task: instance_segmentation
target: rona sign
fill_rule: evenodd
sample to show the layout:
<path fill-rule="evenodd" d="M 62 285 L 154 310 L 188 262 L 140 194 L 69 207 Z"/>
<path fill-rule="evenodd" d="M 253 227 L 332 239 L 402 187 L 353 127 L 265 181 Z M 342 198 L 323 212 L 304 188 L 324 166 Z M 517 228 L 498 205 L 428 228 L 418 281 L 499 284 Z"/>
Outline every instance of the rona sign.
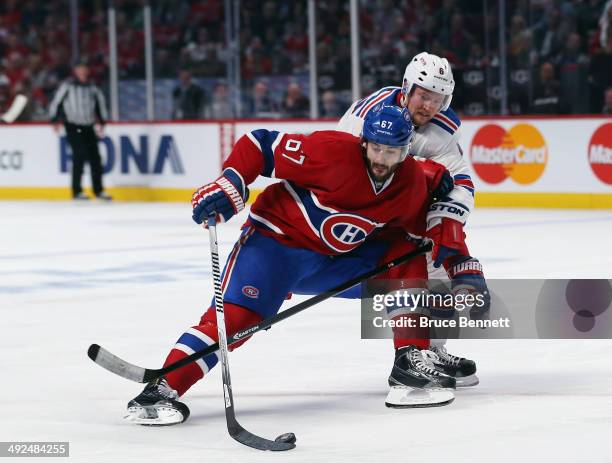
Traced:
<path fill-rule="evenodd" d="M 174 174 L 183 175 L 185 171 L 177 145 L 173 136 L 168 134 L 163 134 L 159 136 L 141 135 L 133 137 L 125 135 L 114 137 L 105 136 L 99 141 L 98 145 L 103 162 L 104 174 L 112 172 L 123 174 L 130 174 L 161 175 Z M 62 173 L 69 172 L 72 158 L 72 153 L 66 137 L 62 136 L 60 140 L 60 169 Z"/>

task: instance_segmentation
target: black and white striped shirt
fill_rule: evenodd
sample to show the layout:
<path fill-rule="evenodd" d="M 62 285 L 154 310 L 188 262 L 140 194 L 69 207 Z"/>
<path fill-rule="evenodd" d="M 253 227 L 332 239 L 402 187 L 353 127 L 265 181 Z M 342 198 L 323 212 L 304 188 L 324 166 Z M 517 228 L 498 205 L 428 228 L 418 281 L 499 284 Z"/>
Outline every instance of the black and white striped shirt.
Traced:
<path fill-rule="evenodd" d="M 64 120 L 69 123 L 80 125 L 92 125 L 97 122 L 104 123 L 108 117 L 104 96 L 100 89 L 94 83 L 81 83 L 74 79 L 70 79 L 61 84 L 50 105 L 49 114 L 52 121 Z"/>

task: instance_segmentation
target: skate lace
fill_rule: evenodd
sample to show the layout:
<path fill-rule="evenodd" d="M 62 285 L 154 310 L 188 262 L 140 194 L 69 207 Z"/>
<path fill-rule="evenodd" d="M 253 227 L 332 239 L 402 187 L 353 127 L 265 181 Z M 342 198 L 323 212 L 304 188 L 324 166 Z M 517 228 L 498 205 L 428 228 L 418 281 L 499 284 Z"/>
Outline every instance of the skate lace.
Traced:
<path fill-rule="evenodd" d="M 178 393 L 170 387 L 166 381 L 162 379 L 156 386 L 156 392 L 160 395 L 167 399 L 174 399 L 178 398 Z"/>
<path fill-rule="evenodd" d="M 420 351 L 415 349 L 411 353 L 411 361 L 416 368 L 420 371 L 428 375 L 434 375 L 438 377 L 439 373 L 436 369 L 432 361 L 438 355 L 428 350 L 424 350 Z"/>
<path fill-rule="evenodd" d="M 449 354 L 444 346 L 440 346 L 436 348 L 435 354 L 444 362 L 451 366 L 456 367 L 460 365 L 462 358 Z"/>

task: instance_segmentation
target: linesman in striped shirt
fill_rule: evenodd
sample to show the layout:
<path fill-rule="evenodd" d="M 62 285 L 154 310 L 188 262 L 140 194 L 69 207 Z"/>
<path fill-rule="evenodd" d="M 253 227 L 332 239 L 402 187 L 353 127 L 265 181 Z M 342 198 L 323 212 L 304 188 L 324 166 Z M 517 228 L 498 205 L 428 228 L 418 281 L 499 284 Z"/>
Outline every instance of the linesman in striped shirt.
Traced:
<path fill-rule="evenodd" d="M 78 62 L 73 69 L 74 76 L 61 84 L 51 103 L 49 113 L 51 120 L 55 125 L 55 130 L 59 133 L 60 123 L 64 124 L 67 139 L 72 151 L 72 190 L 73 198 L 79 200 L 88 200 L 89 198 L 82 190 L 81 181 L 85 162 L 89 163 L 91 172 L 93 191 L 97 199 L 106 200 L 112 200 L 111 196 L 104 191 L 102 180 L 103 173 L 101 159 L 98 147 L 98 138 L 108 117 L 103 93 L 94 83 L 89 81 L 89 68 L 84 62 Z"/>

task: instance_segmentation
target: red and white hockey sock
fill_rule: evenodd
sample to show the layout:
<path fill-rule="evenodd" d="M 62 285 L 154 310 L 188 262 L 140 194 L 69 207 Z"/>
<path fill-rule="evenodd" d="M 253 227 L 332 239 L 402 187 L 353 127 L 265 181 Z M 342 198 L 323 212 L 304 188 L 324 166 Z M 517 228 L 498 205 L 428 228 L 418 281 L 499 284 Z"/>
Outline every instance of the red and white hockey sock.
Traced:
<path fill-rule="evenodd" d="M 416 346 L 421 349 L 427 349 L 429 345 L 429 328 L 420 328 L 419 320 L 426 315 L 416 307 L 401 305 L 387 306 L 387 316 L 401 326 L 393 327 L 394 343 L 395 349 L 411 345 Z M 383 280 L 384 284 L 378 288 L 384 288 L 385 293 L 397 292 L 418 295 L 427 287 L 427 264 L 425 256 L 419 256 L 400 266 L 396 266 L 374 279 L 379 282 Z M 418 245 L 414 242 L 406 240 L 404 235 L 387 237 L 393 244 L 379 261 L 387 262 L 415 249 Z"/>
<path fill-rule="evenodd" d="M 214 307 L 210 307 L 201 318 L 199 325 L 189 328 L 177 341 L 164 363 L 164 367 L 181 359 L 197 351 L 204 349 L 218 341 L 218 335 L 215 311 Z M 220 361 L 218 356 L 215 352 L 166 375 L 168 383 L 181 396 L 194 384 L 210 371 Z M 229 336 L 241 329 L 246 328 L 259 322 L 262 318 L 259 314 L 237 305 L 226 303 L 224 305 L 226 328 Z M 229 348 L 233 350 L 243 344 L 250 337 L 247 337 Z"/>
<path fill-rule="evenodd" d="M 395 349 L 408 346 L 413 345 L 421 349 L 429 349 L 430 344 L 429 335 L 429 328 L 423 328 L 419 327 L 421 317 L 426 317 L 425 315 L 418 313 L 412 313 L 410 314 L 406 314 L 398 315 L 392 318 L 396 323 L 401 320 L 403 327 L 393 327 L 393 333 L 394 337 L 393 339 Z M 416 327 L 410 328 L 408 322 L 409 318 Z"/>
<path fill-rule="evenodd" d="M 397 291 L 396 295 L 402 295 L 403 297 L 395 303 L 387 306 L 387 314 L 389 318 L 394 323 L 392 328 L 394 339 L 394 345 L 395 349 L 408 346 L 413 345 L 421 349 L 429 349 L 429 344 L 430 332 L 427 321 L 428 317 L 426 310 L 418 304 L 419 299 L 412 299 L 412 297 L 419 298 L 425 296 L 428 292 L 425 288 L 419 287 L 413 282 L 414 287 L 405 288 Z"/>

